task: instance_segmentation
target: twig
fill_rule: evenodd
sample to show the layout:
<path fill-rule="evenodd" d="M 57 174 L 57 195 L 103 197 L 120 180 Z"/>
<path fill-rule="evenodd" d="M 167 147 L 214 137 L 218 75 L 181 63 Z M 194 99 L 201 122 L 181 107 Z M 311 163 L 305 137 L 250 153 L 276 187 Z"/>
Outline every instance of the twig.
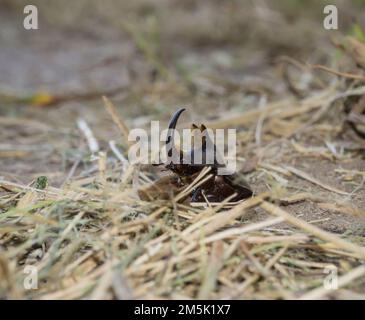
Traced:
<path fill-rule="evenodd" d="M 85 120 L 80 118 L 80 119 L 77 120 L 77 124 L 80 130 L 83 134 L 86 139 L 89 148 L 91 153 L 95 154 L 96 153 L 99 151 L 99 145 L 95 137 L 94 136 L 92 131 L 88 125 Z"/>
<path fill-rule="evenodd" d="M 330 186 L 326 184 L 325 184 L 318 180 L 312 177 L 308 174 L 300 170 L 290 166 L 284 166 L 285 169 L 291 172 L 297 176 L 312 183 L 321 187 L 329 191 L 337 193 L 343 195 L 348 195 L 348 193 L 346 192 Z"/>
<path fill-rule="evenodd" d="M 105 96 L 102 97 L 102 98 L 106 109 L 112 118 L 114 122 L 118 127 L 121 133 L 124 137 L 128 144 L 129 146 L 131 142 L 128 139 L 129 134 L 129 130 L 126 124 L 125 123 L 118 114 L 117 110 L 114 104 Z"/>
<path fill-rule="evenodd" d="M 325 66 L 316 64 L 312 65 L 310 64 L 306 64 L 312 69 L 317 69 L 325 71 L 332 74 L 347 78 L 354 79 L 358 80 L 365 81 L 365 76 L 356 74 L 348 73 L 341 72 L 330 68 Z"/>
<path fill-rule="evenodd" d="M 218 273 L 221 268 L 223 264 L 223 257 L 224 251 L 223 242 L 219 241 L 213 243 L 213 245 L 211 254 L 205 274 L 204 279 L 199 291 L 197 298 L 201 300 L 207 299 L 211 296 L 211 292 L 214 291 L 217 279 Z"/>
<path fill-rule="evenodd" d="M 310 224 L 303 220 L 293 216 L 282 209 L 266 201 L 264 201 L 261 205 L 262 208 L 273 215 L 283 217 L 286 221 L 295 226 L 323 240 L 334 244 L 338 247 L 349 251 L 356 254 L 363 259 L 365 259 L 365 248 L 352 243 L 342 239 L 334 234 L 328 232 L 321 229 L 316 226 Z"/>

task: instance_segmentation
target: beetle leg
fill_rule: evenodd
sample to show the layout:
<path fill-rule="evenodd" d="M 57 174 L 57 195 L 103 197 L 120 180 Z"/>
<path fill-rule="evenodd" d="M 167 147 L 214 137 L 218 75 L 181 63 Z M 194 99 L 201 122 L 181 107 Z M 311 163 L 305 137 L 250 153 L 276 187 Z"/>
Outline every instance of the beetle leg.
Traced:
<path fill-rule="evenodd" d="M 231 176 L 222 176 L 225 183 L 231 187 L 237 195 L 234 199 L 234 201 L 237 201 L 251 197 L 252 197 L 253 193 L 246 181 L 245 182 L 241 184 L 237 184 L 232 181 Z"/>
<path fill-rule="evenodd" d="M 197 187 L 197 188 L 193 190 L 191 197 L 191 202 L 201 202 L 202 200 L 201 201 L 202 195 L 202 190 L 204 190 L 200 187 Z"/>

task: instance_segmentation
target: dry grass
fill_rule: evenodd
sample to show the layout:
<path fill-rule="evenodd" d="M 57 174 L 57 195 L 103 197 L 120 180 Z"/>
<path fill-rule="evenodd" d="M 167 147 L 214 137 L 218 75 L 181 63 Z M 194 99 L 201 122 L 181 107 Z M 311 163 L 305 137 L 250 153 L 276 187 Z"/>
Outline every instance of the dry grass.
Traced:
<path fill-rule="evenodd" d="M 1 255 L 2 295 L 11 298 L 65 299 L 88 298 L 259 298 L 275 299 L 336 297 L 338 291 L 329 291 L 322 288 L 324 276 L 323 270 L 329 265 L 338 267 L 339 286 L 364 287 L 356 280 L 365 274 L 362 266 L 365 255 L 363 242 L 326 231 L 292 214 L 274 203 L 314 201 L 323 208 L 331 195 L 341 204 L 334 209 L 351 215 L 356 210 L 346 198 L 349 193 L 327 185 L 296 168 L 283 165 L 270 164 L 263 149 L 261 153 L 261 161 L 254 172 L 258 173 L 264 167 L 265 176 L 273 176 L 276 181 L 269 190 L 227 210 L 212 207 L 194 208 L 178 202 L 184 195 L 177 195 L 170 202 L 156 199 L 152 202 L 140 201 L 130 183 L 132 175 L 139 175 L 140 183 L 144 184 L 144 174 L 136 167 L 123 167 L 122 163 L 111 170 L 106 163 L 104 153 L 98 153 L 98 171 L 85 177 L 70 179 L 61 189 L 48 186 L 43 189 L 33 183 L 27 186 L 2 180 L 0 185 L 2 189 L 0 222 L 1 234 L 1 245 L 4 249 Z M 333 103 L 333 97 L 346 95 L 324 91 L 304 101 L 299 101 L 294 115 L 290 113 L 286 102 L 276 104 L 261 112 L 242 114 L 242 120 L 255 122 L 265 112 L 266 123 L 262 133 L 266 136 L 270 130 L 270 121 L 298 121 Z M 23 268 L 29 264 L 37 266 L 39 273 L 39 289 L 32 291 L 22 290 Z M 299 197 L 297 192 L 288 189 L 283 181 L 294 175 L 311 183 L 313 190 Z M 278 218 L 268 217 L 258 222 L 251 222 L 248 215 L 259 207 Z M 319 188 L 327 193 L 314 199 L 314 190 Z M 284 222 L 296 229 L 272 228 Z M 316 131 L 321 129 L 319 124 L 312 124 L 305 130 Z M 357 88 L 356 94 L 365 94 L 365 87 Z M 235 126 L 239 124 L 240 118 L 234 117 Z M 224 121 L 225 127 L 230 125 L 229 119 Z M 280 143 L 291 143 L 285 138 Z"/>

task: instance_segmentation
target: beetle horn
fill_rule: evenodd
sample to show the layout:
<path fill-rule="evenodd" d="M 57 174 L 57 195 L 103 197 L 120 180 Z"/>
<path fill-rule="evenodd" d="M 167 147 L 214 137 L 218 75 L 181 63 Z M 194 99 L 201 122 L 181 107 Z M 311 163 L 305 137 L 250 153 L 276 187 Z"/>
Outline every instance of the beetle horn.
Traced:
<path fill-rule="evenodd" d="M 185 110 L 185 108 L 181 108 L 175 112 L 170 121 L 168 127 L 168 134 L 166 142 L 166 147 L 168 151 L 168 156 L 171 157 L 172 155 L 172 148 L 174 148 L 174 131 L 176 127 L 177 123 L 178 120 L 180 116 Z M 170 148 L 170 146 L 171 142 L 172 144 Z"/>

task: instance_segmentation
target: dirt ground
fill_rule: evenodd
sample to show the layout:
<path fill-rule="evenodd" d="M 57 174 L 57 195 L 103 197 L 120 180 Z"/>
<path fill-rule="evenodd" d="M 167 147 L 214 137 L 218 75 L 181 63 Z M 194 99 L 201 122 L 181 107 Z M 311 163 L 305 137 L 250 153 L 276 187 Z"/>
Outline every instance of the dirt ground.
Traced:
<path fill-rule="evenodd" d="M 365 143 L 344 124 L 343 99 L 334 100 L 327 109 L 322 107 L 335 95 L 353 89 L 347 80 L 319 70 L 302 69 L 295 61 L 326 65 L 338 69 L 354 66 L 351 59 L 334 48 L 330 38 L 352 33 L 353 20 L 364 27 L 364 3 L 360 1 L 336 1 L 341 17 L 339 31 L 327 31 L 322 27 L 323 5 L 313 1 L 296 1 L 296 7 L 287 0 L 273 4 L 268 1 L 229 1 L 224 4 L 219 1 L 144 1 L 129 2 L 107 1 L 102 5 L 92 1 L 85 8 L 85 0 L 67 8 L 58 1 L 51 1 L 46 5 L 39 0 L 40 30 L 27 31 L 22 28 L 22 1 L 0 1 L 0 183 L 9 187 L 2 190 L 0 215 L 9 212 L 9 196 L 17 193 L 8 185 L 29 186 L 40 176 L 47 176 L 49 186 L 62 189 L 66 184 L 98 175 L 98 161 L 91 159 L 88 145 L 77 125 L 79 119 L 86 121 L 103 150 L 107 152 L 107 175 L 118 174 L 119 162 L 108 143 L 114 139 L 122 152 L 126 152 L 127 145 L 103 104 L 102 95 L 108 96 L 129 128 L 148 128 L 150 120 L 161 120 L 165 123 L 179 106 L 188 107 L 183 122 L 207 123 L 218 127 L 222 120 L 239 130 L 239 170 L 257 195 L 267 191 L 277 194 L 280 200 L 274 202 L 293 216 L 363 247 L 365 231 L 364 209 L 365 205 Z M 264 294 L 260 285 L 253 291 L 248 291 L 246 298 L 295 298 L 314 287 L 297 286 L 286 295 Z M 334 298 L 365 298 L 365 278 L 363 274 L 349 290 L 338 291 Z M 240 222 L 247 224 L 264 221 L 270 216 L 262 207 L 256 207 Z M 156 293 L 157 298 L 197 297 L 189 283 L 186 291 L 172 291 Z M 21 244 L 9 244 L 4 232 L 0 245 L 5 257 L 10 250 L 20 250 L 11 263 L 20 263 Z M 266 230 L 287 234 L 299 229 L 287 223 L 278 223 Z M 53 288 L 42 294 L 49 298 L 80 298 L 83 294 L 52 296 L 58 289 Z M 286 202 L 282 199 L 302 193 L 303 198 Z M 325 263 L 333 258 L 316 256 L 314 262 Z M 362 266 L 362 259 L 346 262 L 352 267 Z M 245 114 L 256 111 L 262 112 L 245 121 Z M 141 284 L 131 276 L 131 287 L 135 289 Z M 156 176 L 150 167 L 144 171 L 153 180 Z M 217 289 L 220 293 L 208 297 L 233 297 Z M 310 261 L 312 256 L 301 253 L 302 261 Z M 155 297 L 141 292 L 140 296 L 147 298 Z M 357 214 L 345 211 L 344 207 L 353 209 Z M 273 111 L 268 111 L 272 105 L 280 106 Z M 8 289 L 1 296 L 16 292 Z M 221 279 L 221 285 L 230 286 Z M 304 130 L 297 132 L 305 124 Z"/>

